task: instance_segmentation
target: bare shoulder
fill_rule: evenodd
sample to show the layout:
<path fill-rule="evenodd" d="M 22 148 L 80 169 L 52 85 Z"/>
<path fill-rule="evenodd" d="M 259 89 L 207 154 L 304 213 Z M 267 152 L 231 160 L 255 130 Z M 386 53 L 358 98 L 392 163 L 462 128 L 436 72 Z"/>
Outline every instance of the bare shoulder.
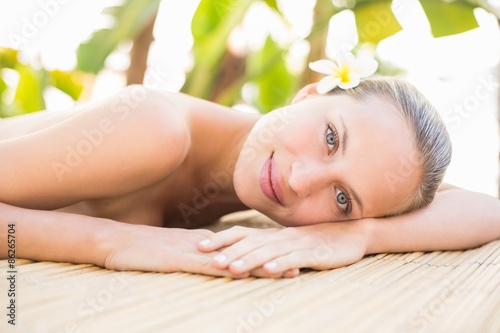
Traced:
<path fill-rule="evenodd" d="M 437 192 L 439 193 L 447 191 L 456 189 L 460 189 L 460 188 L 454 185 L 447 183 L 442 183 L 440 187 L 439 187 Z"/>
<path fill-rule="evenodd" d="M 178 150 L 182 155 L 189 146 L 189 128 L 186 114 L 185 105 L 181 102 L 184 97 L 180 94 L 147 89 L 140 85 L 133 85 L 126 88 L 120 93 L 94 110 L 98 115 L 95 120 L 93 113 L 88 114 L 89 121 L 93 121 L 95 126 L 99 121 L 99 128 L 103 127 L 103 132 L 123 128 L 131 131 L 126 140 L 142 142 L 142 138 L 159 149 L 169 148 L 169 152 L 173 153 Z"/>
<path fill-rule="evenodd" d="M 113 97 L 96 104 L 46 128 L 29 134 L 0 142 L 0 173 L 10 175 L 0 180 L 0 201 L 23 207 L 45 209 L 54 209 L 85 200 L 123 195 L 162 180 L 174 171 L 184 160 L 190 146 L 190 133 L 182 103 L 178 94 L 153 91 L 138 85 L 128 87 Z"/>

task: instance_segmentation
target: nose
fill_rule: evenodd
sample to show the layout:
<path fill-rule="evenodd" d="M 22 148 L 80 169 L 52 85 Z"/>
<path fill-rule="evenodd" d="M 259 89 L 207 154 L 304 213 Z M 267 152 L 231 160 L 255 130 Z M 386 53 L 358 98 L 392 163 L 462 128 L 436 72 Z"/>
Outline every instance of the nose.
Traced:
<path fill-rule="evenodd" d="M 328 168 L 322 163 L 311 160 L 306 161 L 297 161 L 292 164 L 291 168 L 291 172 L 288 180 L 288 184 L 293 191 L 301 198 L 307 197 L 323 186 L 328 182 Z"/>

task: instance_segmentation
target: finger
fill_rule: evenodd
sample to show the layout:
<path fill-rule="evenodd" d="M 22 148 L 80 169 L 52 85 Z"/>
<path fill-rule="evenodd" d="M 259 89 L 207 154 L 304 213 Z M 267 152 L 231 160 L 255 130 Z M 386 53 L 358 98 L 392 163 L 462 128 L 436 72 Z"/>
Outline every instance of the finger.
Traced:
<path fill-rule="evenodd" d="M 229 262 L 228 268 L 232 273 L 238 274 L 258 268 L 270 261 L 285 255 L 287 255 L 292 251 L 289 242 L 276 242 L 278 243 L 264 244 L 257 248 L 255 248 L 250 251 L 246 251 L 246 254 L 241 255 L 242 251 L 246 250 L 244 246 L 246 244 L 238 244 L 224 251 L 222 255 L 226 255 Z M 237 260 L 231 261 L 232 258 L 237 258 Z M 249 243 L 252 240 L 248 238 Z M 267 272 L 270 273 L 278 273 L 277 272 Z M 242 243 L 248 239 L 245 239 Z"/>
<path fill-rule="evenodd" d="M 326 265 L 320 261 L 322 260 L 311 254 L 311 251 L 306 250 L 301 251 L 295 251 L 286 255 L 281 256 L 271 260 L 263 264 L 263 268 L 267 273 L 272 274 L 276 274 L 280 272 L 290 271 L 289 275 L 299 274 L 298 269 L 301 268 L 305 268 L 309 267 L 322 269 L 320 268 Z M 236 271 L 231 271 L 234 273 Z"/>
<path fill-rule="evenodd" d="M 248 228 L 239 226 L 236 226 L 229 229 L 221 231 L 210 236 L 203 240 L 198 243 L 198 250 L 205 252 L 210 252 L 221 248 L 222 247 L 231 245 L 250 235 L 260 232 L 262 232 L 262 230 L 252 228 Z"/>
<path fill-rule="evenodd" d="M 224 248 L 219 254 L 214 256 L 212 263 L 216 268 L 223 269 L 227 269 L 231 263 L 233 270 L 234 268 L 234 273 L 238 274 L 252 269 L 262 265 L 265 261 L 262 257 L 259 262 L 258 256 L 249 263 L 241 260 L 240 259 L 247 254 L 257 250 L 271 242 L 272 244 L 274 238 L 272 234 L 266 235 L 260 234 L 246 237 L 235 243 Z M 258 252 L 266 255 L 267 261 L 273 258 L 268 256 L 271 254 L 264 251 Z"/>
<path fill-rule="evenodd" d="M 285 278 L 294 278 L 300 275 L 300 269 L 298 268 L 292 268 L 294 269 L 290 269 L 284 272 L 283 271 L 282 277 Z"/>
<path fill-rule="evenodd" d="M 212 261 L 212 265 L 217 268 L 222 269 L 229 269 L 230 265 L 232 267 L 233 273 L 238 274 L 243 272 L 248 271 L 261 265 L 263 262 L 259 265 L 258 263 L 253 262 L 250 264 L 240 259 L 242 257 L 246 254 L 256 250 L 264 245 L 259 243 L 252 238 L 246 238 L 241 240 L 241 241 L 226 248 L 218 254 L 213 257 Z"/>
<path fill-rule="evenodd" d="M 281 272 L 273 274 L 271 274 L 267 272 L 261 267 L 259 267 L 249 272 L 250 276 L 262 278 L 272 278 L 277 279 L 282 278 L 282 274 Z"/>
<path fill-rule="evenodd" d="M 250 276 L 250 272 L 234 273 L 226 269 L 219 269 L 215 267 L 211 264 L 211 257 L 205 255 L 193 254 L 184 254 L 183 259 L 178 265 L 176 271 L 179 271 L 192 273 L 226 277 L 234 278 L 238 279 L 243 278 Z"/>
<path fill-rule="evenodd" d="M 309 268 L 315 270 L 320 270 L 331 269 L 348 265 L 360 260 L 363 256 L 353 258 L 348 255 L 341 252 L 335 252 L 334 256 L 324 254 L 312 249 L 307 250 L 296 251 L 286 255 L 278 257 L 263 264 L 263 268 L 270 274 L 274 274 L 295 268 Z M 236 274 L 236 271 L 232 272 Z"/>

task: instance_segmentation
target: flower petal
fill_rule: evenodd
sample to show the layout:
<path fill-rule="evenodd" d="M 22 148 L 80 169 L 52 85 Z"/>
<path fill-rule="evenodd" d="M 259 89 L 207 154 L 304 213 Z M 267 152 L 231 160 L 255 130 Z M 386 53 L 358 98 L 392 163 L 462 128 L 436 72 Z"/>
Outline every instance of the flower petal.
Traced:
<path fill-rule="evenodd" d="M 338 66 L 338 67 L 342 67 L 347 66 L 348 68 L 352 68 L 356 61 L 355 57 L 354 56 L 351 52 L 345 51 L 341 51 L 343 52 L 339 52 L 336 58 Z"/>
<path fill-rule="evenodd" d="M 316 89 L 319 94 L 325 94 L 334 89 L 341 81 L 341 79 L 337 77 L 331 76 L 327 76 L 322 79 L 319 82 Z"/>
<path fill-rule="evenodd" d="M 347 75 L 349 79 L 347 82 L 341 82 L 337 85 L 341 88 L 344 89 L 349 89 L 358 86 L 360 82 L 360 77 L 358 73 L 354 72 L 351 72 Z"/>
<path fill-rule="evenodd" d="M 375 59 L 369 58 L 361 58 L 356 60 L 356 65 L 355 63 L 356 70 L 361 78 L 363 78 L 367 77 L 371 75 L 376 71 L 378 67 L 378 63 Z"/>
<path fill-rule="evenodd" d="M 333 62 L 329 60 L 326 60 L 322 59 L 324 60 L 320 60 L 313 62 L 309 63 L 309 67 L 310 69 L 319 73 L 327 75 L 331 75 L 334 71 L 334 69 L 338 69 L 337 65 Z"/>

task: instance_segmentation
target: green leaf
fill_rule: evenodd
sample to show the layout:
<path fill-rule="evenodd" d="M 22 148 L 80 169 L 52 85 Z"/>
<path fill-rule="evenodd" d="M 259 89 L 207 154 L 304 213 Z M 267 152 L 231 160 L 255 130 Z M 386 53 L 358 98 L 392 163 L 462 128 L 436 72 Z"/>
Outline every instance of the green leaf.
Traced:
<path fill-rule="evenodd" d="M 208 98 L 210 95 L 210 90 L 218 72 L 217 68 L 226 50 L 227 40 L 231 32 L 242 20 L 251 4 L 255 1 L 253 0 L 201 0 L 193 18 L 191 27 L 194 39 L 193 52 L 195 60 L 195 66 L 189 74 L 183 87 L 182 92 L 201 98 Z"/>
<path fill-rule="evenodd" d="M 37 70 L 27 65 L 19 63 L 16 68 L 20 75 L 18 85 L 15 94 L 13 102 L 14 109 L 19 110 L 18 113 L 29 113 L 45 109 L 45 105 L 43 95 L 45 84 L 44 70 Z"/>
<path fill-rule="evenodd" d="M 252 81 L 258 87 L 258 94 L 256 100 L 252 102 L 259 109 L 261 113 L 266 113 L 284 105 L 288 102 L 291 94 L 295 87 L 296 79 L 287 69 L 283 55 L 283 51 L 269 36 L 264 46 L 259 52 L 254 53 L 249 56 L 247 71 L 251 73 L 263 73 Z M 281 54 L 279 61 L 272 60 L 276 54 Z M 271 61 L 272 65 L 271 67 L 268 65 Z"/>
<path fill-rule="evenodd" d="M 278 13 L 279 11 L 279 10 L 276 0 L 263 0 L 270 8 L 276 10 Z"/>
<path fill-rule="evenodd" d="M 19 51 L 10 48 L 0 47 L 0 69 L 3 68 L 11 68 L 11 69 L 15 68 L 15 67 L 18 62 L 17 58 L 18 52 Z"/>
<path fill-rule="evenodd" d="M 54 70 L 49 73 L 50 77 L 54 86 L 65 93 L 69 95 L 74 100 L 78 100 L 84 88 L 83 73 L 79 72 L 66 72 L 58 70 Z"/>
<path fill-rule="evenodd" d="M 191 27 L 192 32 L 194 39 L 202 39 L 211 34 L 224 19 L 234 11 L 241 1 L 239 0 L 201 0 L 193 17 Z"/>
<path fill-rule="evenodd" d="M 476 6 L 459 1 L 455 1 L 421 0 L 420 2 L 424 10 L 431 27 L 431 30 L 434 37 L 442 37 L 465 32 L 478 27 L 479 26 L 477 22 L 473 11 Z"/>
<path fill-rule="evenodd" d="M 382 40 L 392 35 L 401 30 L 401 26 L 392 12 L 391 5 L 392 1 L 388 0 L 369 1 L 360 2 L 352 9 L 355 15 L 357 30 L 360 42 L 368 42 L 376 44 Z"/>
<path fill-rule="evenodd" d="M 7 85 L 1 76 L 0 79 L 0 104 L 3 101 L 2 96 L 3 92 L 9 87 Z"/>
<path fill-rule="evenodd" d="M 80 45 L 77 51 L 77 68 L 82 71 L 97 74 L 104 66 L 105 61 L 109 54 L 114 51 L 119 44 L 125 41 L 132 39 L 153 19 L 157 12 L 160 0 L 126 0 L 122 5 L 105 9 L 103 13 L 113 16 L 114 23 L 113 27 L 99 30 L 94 32 L 90 39 Z"/>

